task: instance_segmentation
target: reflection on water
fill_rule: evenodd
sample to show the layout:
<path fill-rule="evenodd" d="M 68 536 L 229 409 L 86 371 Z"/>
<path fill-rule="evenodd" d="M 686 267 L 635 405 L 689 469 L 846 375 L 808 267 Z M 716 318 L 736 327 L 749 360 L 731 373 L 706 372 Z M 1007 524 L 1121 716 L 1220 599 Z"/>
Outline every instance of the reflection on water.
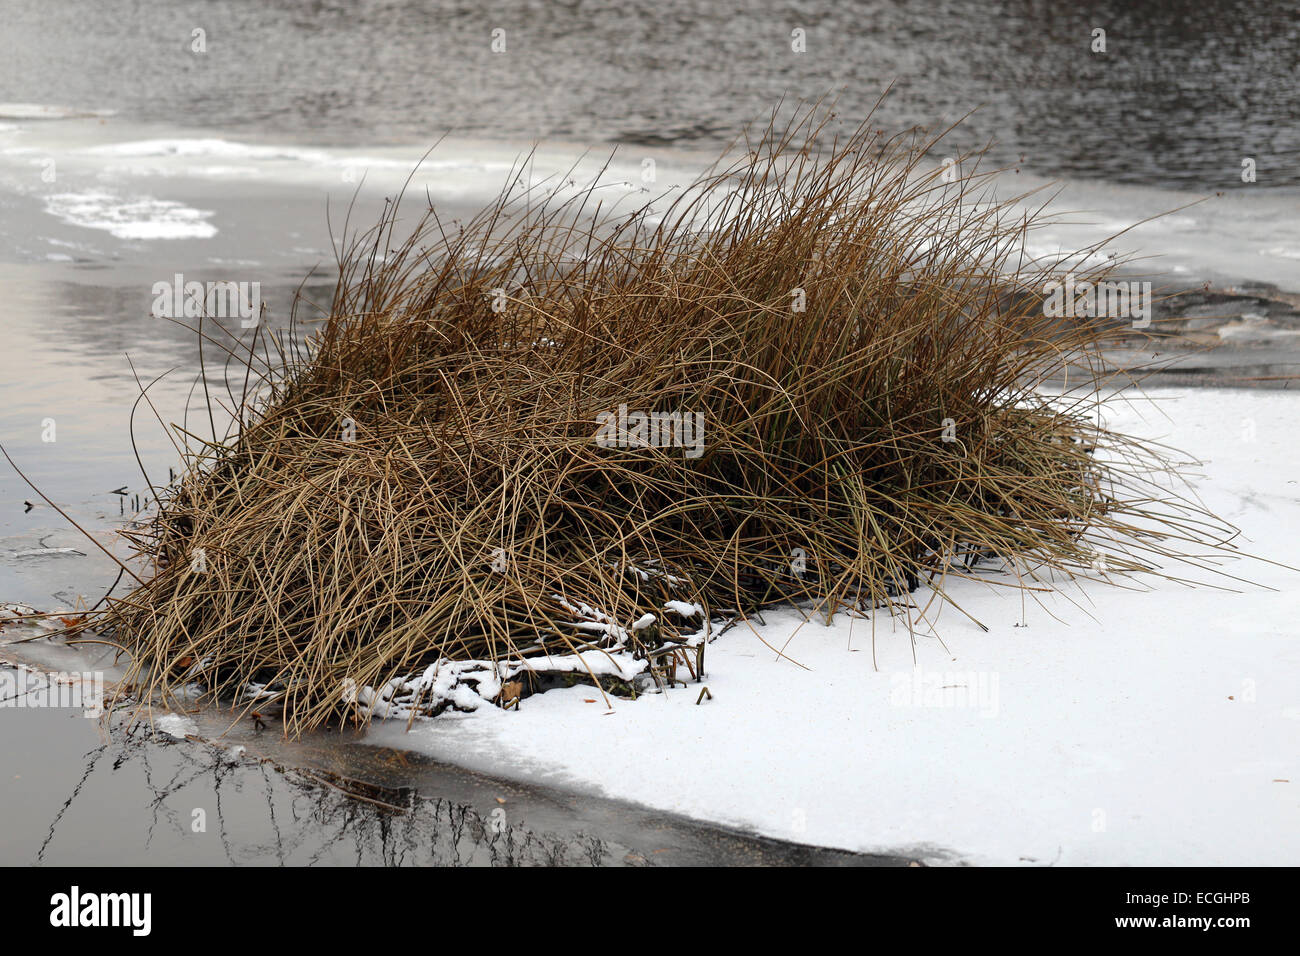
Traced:
<path fill-rule="evenodd" d="M 114 862 L 263 865 L 514 866 L 560 866 L 645 865 L 647 859 L 637 852 L 580 834 L 561 838 L 508 823 L 505 809 L 483 816 L 471 806 L 419 796 L 409 790 L 393 790 L 304 771 L 279 768 L 269 761 L 207 743 L 158 740 L 147 728 L 128 734 L 121 731 L 86 754 L 82 773 L 51 820 L 34 854 L 16 858 L 7 851 L 4 863 L 84 863 L 86 854 L 73 821 L 88 814 L 101 821 L 109 801 L 127 787 L 137 792 L 127 806 L 115 804 L 112 812 L 128 827 L 113 834 Z"/>
<path fill-rule="evenodd" d="M 150 493 L 140 470 L 142 463 L 155 485 L 166 484 L 168 469 L 179 463 L 176 447 L 161 423 L 179 423 L 204 438 L 209 427 L 198 373 L 200 338 L 192 329 L 150 314 L 152 280 L 98 284 L 54 279 L 49 270 L 0 266 L 0 284 L 5 289 L 4 348 L 0 350 L 0 441 L 24 472 L 58 503 L 100 526 L 120 517 L 120 501 L 111 491 L 126 485 L 132 495 Z M 0 483 L 0 536 L 66 526 L 5 464 Z M 211 320 L 205 322 L 204 364 L 220 430 L 221 406 L 231 407 L 230 394 L 240 395 L 245 372 L 216 343 L 234 344 Z M 274 334 L 287 325 L 296 285 L 264 286 L 262 299 L 270 306 L 262 335 Z M 302 294 L 311 301 L 328 303 L 333 284 L 306 287 Z M 246 342 L 253 335 L 235 320 L 223 320 L 223 328 Z M 136 404 L 142 388 L 162 376 L 148 391 L 149 401 Z M 35 499 L 39 507 L 24 512 L 23 501 Z M 314 314 L 305 305 L 299 317 Z"/>
<path fill-rule="evenodd" d="M 302 748 L 274 733 L 235 734 L 220 743 L 207 736 L 226 723 L 217 712 L 197 711 L 189 717 L 155 714 L 156 722 L 130 724 L 128 711 L 120 710 L 108 725 L 84 717 L 80 698 L 58 698 L 40 673 L 88 673 L 107 666 L 110 660 L 56 644 L 36 648 L 47 660 L 41 667 L 22 671 L 0 665 L 0 686 L 17 691 L 0 697 L 0 809 L 0 864 L 384 865 L 389 866 L 643 865 L 647 855 L 572 825 L 529 826 L 517 789 L 479 779 L 493 796 L 466 790 L 466 780 L 446 776 L 446 792 L 426 797 L 427 786 L 439 779 L 413 757 L 322 734 Z"/>

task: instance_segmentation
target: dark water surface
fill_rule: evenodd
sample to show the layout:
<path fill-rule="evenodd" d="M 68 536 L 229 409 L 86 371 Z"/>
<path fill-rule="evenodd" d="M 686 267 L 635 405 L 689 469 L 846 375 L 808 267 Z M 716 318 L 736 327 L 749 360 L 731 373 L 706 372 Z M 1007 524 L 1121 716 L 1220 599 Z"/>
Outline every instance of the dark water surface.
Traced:
<path fill-rule="evenodd" d="M 844 116 L 862 117 L 890 82 L 896 90 L 878 115 L 879 125 L 895 129 L 951 122 L 975 107 L 981 110 L 956 137 L 956 146 L 1000 140 L 997 156 L 1038 175 L 1208 190 L 1240 187 L 1241 158 L 1254 157 L 1262 184 L 1300 184 L 1300 7 L 1294 2 L 1194 0 L 1154 3 L 1108 0 L 1080 5 L 1041 0 L 817 3 L 758 0 L 735 4 L 666 0 L 650 3 L 412 0 L 213 0 L 204 4 L 131 0 L 5 0 L 0 48 L 0 100 L 117 110 L 126 120 L 236 130 L 242 138 L 295 136 L 338 145 L 427 142 L 443 131 L 522 141 L 538 138 L 717 148 L 749 119 L 766 115 L 778 98 L 814 98 L 837 91 Z M 1093 29 L 1106 30 L 1106 53 L 1091 52 Z M 793 30 L 804 30 L 806 53 L 791 50 Z M 493 30 L 504 31 L 505 51 L 492 52 Z M 194 30 L 202 30 L 206 53 L 193 53 Z"/>

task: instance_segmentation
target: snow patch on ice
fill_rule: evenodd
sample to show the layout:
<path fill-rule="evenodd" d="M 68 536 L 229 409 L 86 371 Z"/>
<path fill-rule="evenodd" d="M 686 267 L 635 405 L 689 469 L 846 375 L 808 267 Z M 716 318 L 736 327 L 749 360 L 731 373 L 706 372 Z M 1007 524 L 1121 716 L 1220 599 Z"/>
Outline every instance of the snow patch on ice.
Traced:
<path fill-rule="evenodd" d="M 189 736 L 198 736 L 198 725 L 190 718 L 172 713 L 168 713 L 154 719 L 153 724 L 155 730 L 175 739 L 183 739 Z"/>
<path fill-rule="evenodd" d="M 53 194 L 45 197 L 46 211 L 72 225 L 93 229 L 106 230 L 116 238 L 130 240 L 163 240 L 209 238 L 216 235 L 218 229 L 207 220 L 214 212 L 191 208 L 175 201 L 158 199 L 146 196 L 130 198 L 99 190 Z"/>

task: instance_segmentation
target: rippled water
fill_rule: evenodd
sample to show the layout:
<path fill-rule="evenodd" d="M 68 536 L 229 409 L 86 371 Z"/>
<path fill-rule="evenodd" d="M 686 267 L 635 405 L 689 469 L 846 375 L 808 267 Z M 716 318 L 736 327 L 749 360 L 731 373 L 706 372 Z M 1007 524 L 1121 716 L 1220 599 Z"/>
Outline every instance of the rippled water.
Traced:
<path fill-rule="evenodd" d="M 503 0 L 487 4 L 433 0 L 217 0 L 195 7 L 152 0 L 5 0 L 0 89 L 4 100 L 114 110 L 134 120 L 238 130 L 241 136 L 299 136 L 339 145 L 426 141 L 444 131 L 523 141 L 540 136 L 594 143 L 719 146 L 749 118 L 764 116 L 779 98 L 814 98 L 837 92 L 844 116 L 861 117 L 888 83 L 895 89 L 876 119 L 890 129 L 949 122 L 979 106 L 954 146 L 1000 140 L 996 155 L 1037 174 L 1206 190 L 1239 187 L 1242 157 L 1256 159 L 1260 184 L 1300 184 L 1300 83 L 1300 6 L 1265 0 L 1146 3 L 1100 0 L 1083 9 L 1048 2 L 810 3 L 757 0 L 738 5 L 679 0 L 640 4 Z M 1091 52 L 1093 29 L 1106 30 L 1106 53 Z M 793 30 L 804 30 L 806 52 L 791 50 Z M 193 53 L 194 31 L 202 30 L 206 53 Z M 490 48 L 497 29 L 505 51 Z"/>

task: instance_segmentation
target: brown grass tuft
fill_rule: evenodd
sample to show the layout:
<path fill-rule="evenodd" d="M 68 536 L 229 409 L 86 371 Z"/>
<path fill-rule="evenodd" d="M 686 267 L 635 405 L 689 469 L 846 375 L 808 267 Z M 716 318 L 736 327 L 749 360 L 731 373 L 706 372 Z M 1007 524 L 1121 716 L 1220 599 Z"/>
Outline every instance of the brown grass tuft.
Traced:
<path fill-rule="evenodd" d="M 288 733 L 315 728 L 341 711 L 356 688 L 385 689 L 443 659 L 516 662 L 529 654 L 624 650 L 642 658 L 699 625 L 663 611 L 667 599 L 701 603 L 707 617 L 802 601 L 828 616 L 849 608 L 896 608 L 923 581 L 941 601 L 977 559 L 1003 563 L 1013 587 L 1094 572 L 1103 556 L 1108 574 L 1122 576 L 1222 541 L 1229 528 L 1161 487 L 1162 453 L 1097 425 L 1095 389 L 1050 399 L 1034 385 L 1068 366 L 1075 381 L 1097 382 L 1089 360 L 1116 324 L 1045 318 L 1042 286 L 1064 263 L 1023 261 L 1020 244 L 1034 223 L 1014 203 L 989 200 L 987 172 L 944 183 L 919 134 L 884 140 L 867 125 L 837 138 L 824 114 L 810 110 L 745 142 L 691 188 L 634 212 L 605 208 L 600 190 L 507 188 L 492 207 L 467 224 L 444 224 L 432 210 L 400 241 L 398 206 L 342 253 L 336 298 L 328 320 L 303 353 L 283 347 L 264 375 L 253 358 L 236 426 L 223 441 L 200 443 L 148 532 L 134 537 L 154 573 L 128 597 L 111 601 L 105 621 L 134 660 L 129 681 L 164 695 L 197 674 L 212 694 L 238 698 L 251 683 L 279 696 Z M 701 413 L 705 430 L 698 458 L 679 447 L 609 448 L 597 442 L 599 414 L 629 411 Z M 1078 278 L 1104 279 L 1110 265 Z"/>

